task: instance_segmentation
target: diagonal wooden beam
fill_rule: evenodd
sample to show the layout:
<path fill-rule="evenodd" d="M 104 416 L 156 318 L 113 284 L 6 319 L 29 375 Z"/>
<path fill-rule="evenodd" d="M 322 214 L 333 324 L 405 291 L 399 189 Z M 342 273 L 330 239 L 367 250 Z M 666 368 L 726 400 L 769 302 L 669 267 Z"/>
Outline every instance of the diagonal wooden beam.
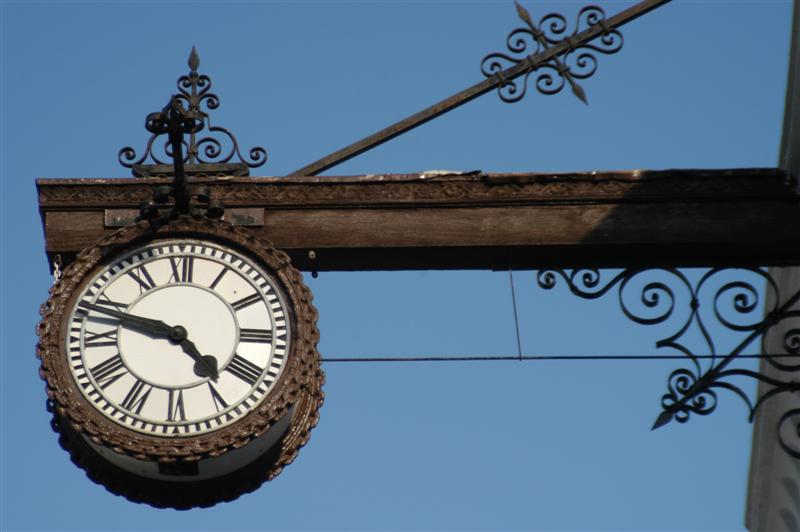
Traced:
<path fill-rule="evenodd" d="M 377 132 L 290 173 L 289 176 L 314 176 L 384 143 L 479 97 L 549 62 L 575 48 L 594 40 L 608 31 L 622 26 L 667 3 L 672 0 L 644 0 L 618 13 L 600 24 L 595 24 L 571 37 L 546 48 L 542 51 L 498 73 Z"/>

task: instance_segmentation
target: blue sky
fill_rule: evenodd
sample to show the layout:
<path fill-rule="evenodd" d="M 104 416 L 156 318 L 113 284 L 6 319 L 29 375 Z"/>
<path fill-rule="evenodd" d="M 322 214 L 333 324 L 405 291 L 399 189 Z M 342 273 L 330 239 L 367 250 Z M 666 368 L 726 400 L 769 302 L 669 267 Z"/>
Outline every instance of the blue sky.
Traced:
<path fill-rule="evenodd" d="M 271 158 L 255 175 L 283 175 L 482 79 L 479 66 L 483 55 L 503 49 L 507 33 L 519 25 L 512 2 L 151 2 L 1 2 L 2 48 L 2 127 L 0 193 L 2 200 L 2 357 L 0 528 L 4 530 L 309 530 L 394 529 L 742 530 L 751 429 L 741 400 L 723 393 L 716 413 L 650 432 L 669 374 L 680 362 L 515 363 L 328 365 L 322 421 L 296 462 L 272 482 L 234 502 L 187 512 L 154 509 L 111 495 L 71 464 L 50 430 L 34 350 L 38 309 L 50 284 L 34 184 L 36 177 L 123 177 L 129 175 L 115 160 L 121 146 L 145 147 L 144 117 L 164 105 L 194 43 L 222 101 L 214 122 L 233 130 L 242 146 L 265 145 Z M 626 43 L 620 54 L 601 58 L 598 74 L 582 83 L 590 99 L 588 108 L 567 92 L 549 97 L 531 91 L 522 102 L 509 106 L 491 94 L 327 173 L 341 175 L 433 170 L 550 171 L 776 166 L 782 121 L 791 13 L 790 1 L 753 1 L 677 1 L 623 28 Z M 308 281 L 320 312 L 321 352 L 327 356 L 513 355 L 516 351 L 508 272 L 417 272 L 324 273 Z M 541 291 L 531 271 L 515 273 L 523 347 L 526 354 L 649 354 L 676 326 L 643 328 L 627 322 L 612 298 L 587 303 L 563 290 Z M 582 2 L 525 2 L 535 19 L 555 9 L 572 18 Z M 633 2 L 598 1 L 610 16 Z"/>

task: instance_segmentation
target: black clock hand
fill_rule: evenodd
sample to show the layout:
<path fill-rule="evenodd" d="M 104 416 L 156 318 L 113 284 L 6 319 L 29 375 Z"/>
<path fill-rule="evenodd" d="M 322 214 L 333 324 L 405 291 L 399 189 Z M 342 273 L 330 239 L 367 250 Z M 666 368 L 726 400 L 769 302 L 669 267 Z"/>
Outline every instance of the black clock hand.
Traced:
<path fill-rule="evenodd" d="M 93 310 L 117 318 L 123 324 L 150 334 L 156 337 L 167 339 L 172 343 L 180 345 L 183 351 L 195 360 L 194 372 L 200 377 L 209 377 L 215 380 L 219 377 L 216 358 L 208 355 L 203 356 L 192 342 L 188 338 L 188 334 L 185 328 L 179 325 L 173 327 L 161 321 L 134 315 L 118 311 L 98 305 L 83 301 L 78 305 L 84 309 Z"/>
<path fill-rule="evenodd" d="M 183 351 L 195 360 L 194 372 L 199 376 L 204 376 L 209 377 L 216 381 L 219 376 L 216 359 L 212 356 L 208 355 L 204 356 L 200 353 L 194 343 L 189 340 L 185 335 L 179 343 Z"/>
<path fill-rule="evenodd" d="M 172 327 L 162 321 L 147 318 L 118 311 L 102 306 L 83 301 L 79 303 L 79 307 L 90 310 L 96 311 L 118 319 L 124 324 L 161 338 L 168 338 Z"/>

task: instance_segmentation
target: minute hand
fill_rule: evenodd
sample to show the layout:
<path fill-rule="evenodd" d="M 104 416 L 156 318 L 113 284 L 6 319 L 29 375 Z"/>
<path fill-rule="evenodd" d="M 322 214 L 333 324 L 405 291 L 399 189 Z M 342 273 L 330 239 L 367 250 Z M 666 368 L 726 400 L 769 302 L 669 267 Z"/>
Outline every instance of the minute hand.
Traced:
<path fill-rule="evenodd" d="M 83 301 L 78 306 L 82 308 L 99 312 L 118 319 L 124 324 L 155 336 L 165 338 L 169 337 L 172 327 L 162 321 L 129 314 L 111 309 L 106 307 Z"/>

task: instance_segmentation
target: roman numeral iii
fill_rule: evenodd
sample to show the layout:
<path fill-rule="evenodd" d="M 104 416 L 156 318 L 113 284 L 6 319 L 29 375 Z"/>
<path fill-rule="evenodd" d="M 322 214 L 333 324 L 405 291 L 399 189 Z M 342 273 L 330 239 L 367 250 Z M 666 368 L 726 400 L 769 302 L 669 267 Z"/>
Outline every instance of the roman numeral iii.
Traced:
<path fill-rule="evenodd" d="M 266 343 L 270 343 L 273 338 L 272 330 L 260 329 L 252 329 L 242 328 L 240 331 L 240 342 Z"/>

